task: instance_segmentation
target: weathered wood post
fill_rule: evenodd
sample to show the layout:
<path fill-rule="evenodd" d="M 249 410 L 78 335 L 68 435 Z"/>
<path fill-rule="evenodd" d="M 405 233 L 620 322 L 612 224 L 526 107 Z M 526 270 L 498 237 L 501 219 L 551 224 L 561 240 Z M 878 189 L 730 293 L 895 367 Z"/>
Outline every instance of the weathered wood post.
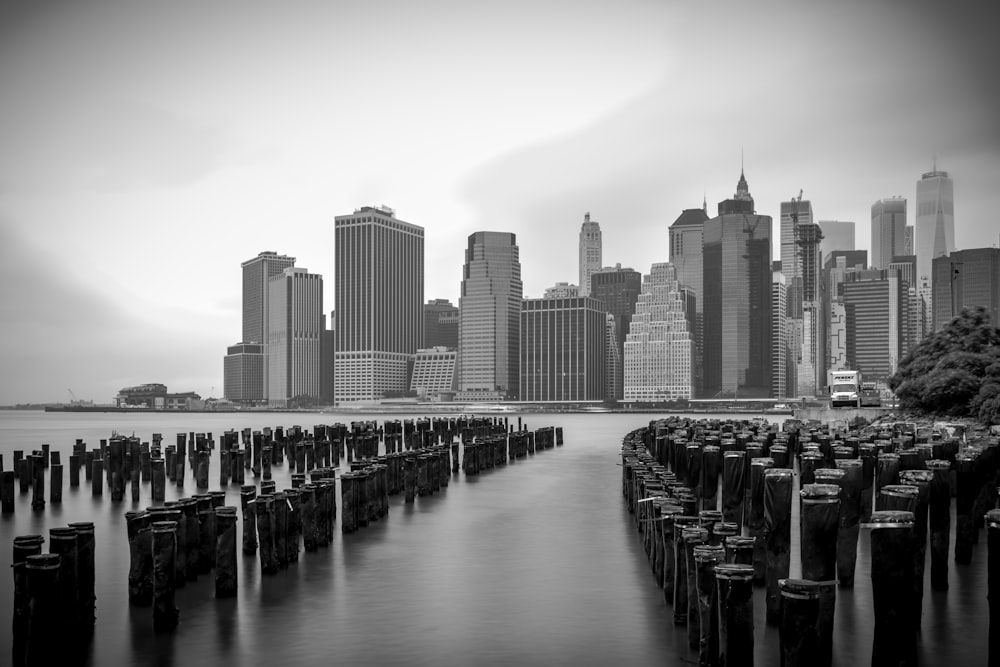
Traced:
<path fill-rule="evenodd" d="M 910 469 L 900 473 L 900 481 L 904 484 L 912 485 L 918 489 L 914 512 L 913 548 L 914 568 L 914 587 L 913 622 L 919 626 L 921 621 L 926 557 L 928 534 L 928 513 L 930 490 L 930 485 L 933 479 L 933 472 L 925 469 Z"/>
<path fill-rule="evenodd" d="M 405 503 L 413 503 L 415 499 L 417 482 L 417 457 L 407 454 L 405 459 L 404 482 Z"/>
<path fill-rule="evenodd" d="M 817 582 L 820 604 L 817 627 L 820 665 L 831 665 L 833 650 L 833 631 L 836 597 L 836 562 L 840 516 L 840 487 L 836 484 L 817 483 L 804 486 L 800 492 L 802 504 L 800 551 L 803 579 Z M 822 471 L 826 473 L 838 473 L 842 477 L 844 472 L 835 469 Z M 816 476 L 821 479 L 820 470 Z"/>
<path fill-rule="evenodd" d="M 719 646 L 719 601 L 716 574 L 716 567 L 724 561 L 724 548 L 720 546 L 701 545 L 694 548 L 694 558 L 697 570 L 697 589 L 700 633 L 699 640 L 699 663 L 704 667 L 714 667 L 718 664 Z"/>
<path fill-rule="evenodd" d="M 753 578 L 754 572 L 752 564 L 721 563 L 714 566 L 718 589 L 719 623 L 719 636 L 718 640 L 719 656 L 718 663 L 719 667 L 753 667 L 754 627 L 753 600 Z"/>
<path fill-rule="evenodd" d="M 976 537 L 975 519 L 973 513 L 973 507 L 978 488 L 976 481 L 976 466 L 978 455 L 968 450 L 955 456 L 956 484 L 956 501 L 955 505 L 956 523 L 954 555 L 955 564 L 970 564 L 972 560 L 972 547 Z"/>
<path fill-rule="evenodd" d="M 92 497 L 101 497 L 103 494 L 104 470 L 103 465 L 103 460 L 98 457 L 94 457 L 91 462 L 90 470 L 91 472 L 91 479 Z"/>
<path fill-rule="evenodd" d="M 252 555 L 256 553 L 257 547 L 256 506 L 254 502 L 256 496 L 256 487 L 253 485 L 242 485 L 240 494 L 241 498 L 241 502 L 243 525 L 242 553 L 246 555 Z"/>
<path fill-rule="evenodd" d="M 841 587 L 853 588 L 856 568 L 857 548 L 861 517 L 861 498 L 863 483 L 863 462 L 859 459 L 839 459 L 835 461 L 838 469 L 844 472 L 838 483 L 840 487 L 840 516 L 837 541 L 837 575 Z"/>
<path fill-rule="evenodd" d="M 314 552 L 318 550 L 317 537 L 316 506 L 316 485 L 311 483 L 304 484 L 299 488 L 300 494 L 301 522 L 301 527 L 303 538 L 304 548 L 306 552 Z"/>
<path fill-rule="evenodd" d="M 152 604 L 153 594 L 153 568 L 152 533 L 148 520 L 148 513 L 136 511 L 127 511 L 125 515 L 130 557 L 130 565 L 128 575 L 128 596 L 129 604 L 135 606 L 148 606 Z"/>
<path fill-rule="evenodd" d="M 60 504 L 62 500 L 63 472 L 63 466 L 59 463 L 52 463 L 50 467 L 50 502 L 54 504 Z"/>
<path fill-rule="evenodd" d="M 274 498 L 269 494 L 261 494 L 255 500 L 260 561 L 262 574 L 275 574 L 278 570 L 277 557 L 275 545 Z"/>
<path fill-rule="evenodd" d="M 354 532 L 358 527 L 358 512 L 356 486 L 359 481 L 356 474 L 352 472 L 345 472 L 341 474 L 341 491 L 343 511 L 342 512 L 342 533 L 348 534 Z M 408 456 L 407 460 L 408 464 L 411 460 Z M 415 467 L 415 459 L 413 462 Z"/>
<path fill-rule="evenodd" d="M 179 612 L 175 603 L 175 564 L 177 523 L 172 521 L 159 521 L 152 524 L 154 588 L 153 586 L 153 627 L 155 632 L 166 632 L 177 627 Z"/>
<path fill-rule="evenodd" d="M 768 469 L 764 475 L 764 505 L 766 552 L 766 570 L 765 575 L 767 590 L 766 597 L 767 623 L 778 624 L 781 619 L 781 596 L 778 584 L 779 580 L 788 578 L 790 563 L 790 542 L 792 490 L 793 483 L 791 469 Z"/>
<path fill-rule="evenodd" d="M 871 570 L 875 625 L 873 642 L 872 665 L 917 665 L 917 643 L 916 626 L 912 623 L 913 585 L 912 531 L 914 515 L 910 512 L 894 511 L 873 512 L 871 520 Z"/>
<path fill-rule="evenodd" d="M 689 528 L 697 527 L 698 517 L 690 515 L 674 515 L 673 549 L 674 557 L 674 574 L 673 597 L 672 603 L 674 624 L 681 626 L 687 625 L 687 616 L 688 594 L 687 581 L 688 581 L 684 531 Z"/>
<path fill-rule="evenodd" d="M 79 454 L 71 454 L 69 457 L 69 484 L 71 488 L 79 487 L 80 479 L 79 471 L 81 462 Z"/>
<path fill-rule="evenodd" d="M 55 665 L 60 663 L 65 643 L 53 640 L 52 633 L 54 629 L 60 628 L 60 613 L 61 603 L 59 585 L 59 576 L 61 557 L 57 554 L 48 553 L 28 556 L 25 561 L 29 612 L 24 660 L 26 665 Z M 44 471 L 41 461 L 37 465 Z"/>
<path fill-rule="evenodd" d="M 223 506 L 214 508 L 215 514 L 215 526 L 217 531 L 216 542 L 215 571 L 215 597 L 233 597 L 237 595 L 238 581 L 237 577 L 236 522 L 237 518 L 235 506 Z"/>
<path fill-rule="evenodd" d="M 734 522 L 742 526 L 743 522 L 743 509 L 745 493 L 745 451 L 728 451 L 723 455 L 722 490 L 722 503 L 724 520 L 728 522 Z"/>
<path fill-rule="evenodd" d="M 25 653 L 27 648 L 30 616 L 31 612 L 28 585 L 27 557 L 40 554 L 45 539 L 40 535 L 15 536 L 13 543 L 13 617 L 12 621 L 13 639 L 12 653 L 14 665 L 23 665 Z"/>
<path fill-rule="evenodd" d="M 820 656 L 817 629 L 819 614 L 819 588 L 816 582 L 806 580 L 788 579 L 780 579 L 779 586 L 781 596 L 779 636 L 780 646 L 780 664 L 784 667 L 809 667 L 819 662 Z"/>
<path fill-rule="evenodd" d="M 44 478 L 45 469 L 41 455 L 32 455 L 32 500 L 31 505 L 33 510 L 42 510 L 45 506 L 45 476 Z"/>
<path fill-rule="evenodd" d="M 748 515 L 748 535 L 754 539 L 754 553 L 755 583 L 764 583 L 766 576 L 766 539 L 765 506 L 764 502 L 765 490 L 765 475 L 766 471 L 773 468 L 773 459 L 766 457 L 760 457 L 750 460 L 750 505 Z"/>
<path fill-rule="evenodd" d="M 683 529 L 684 552 L 687 580 L 687 630 L 689 647 L 693 649 L 698 648 L 701 636 L 699 602 L 698 597 L 698 568 L 695 558 L 695 548 L 702 545 L 707 545 L 708 531 L 700 526 L 693 525 Z"/>
<path fill-rule="evenodd" d="M 68 524 L 75 531 L 77 539 L 77 566 L 78 604 L 77 615 L 81 636 L 88 637 L 92 634 L 95 621 L 96 600 L 95 591 L 95 535 L 93 522 L 76 522 Z"/>
<path fill-rule="evenodd" d="M 929 492 L 929 508 L 928 521 L 930 534 L 931 566 L 930 580 L 931 590 L 938 591 L 948 591 L 948 564 L 950 537 L 950 511 L 951 495 L 950 472 L 951 464 L 946 460 L 934 459 L 926 462 L 926 467 L 933 475 Z"/>
<path fill-rule="evenodd" d="M 0 510 L 4 514 L 9 514 L 15 512 L 15 473 L 11 470 L 5 470 L 0 475 Z"/>
<path fill-rule="evenodd" d="M 1000 509 L 992 509 L 987 513 L 986 520 L 988 555 L 988 579 L 987 594 L 989 609 L 989 645 L 988 664 L 992 666 L 1000 663 Z"/>

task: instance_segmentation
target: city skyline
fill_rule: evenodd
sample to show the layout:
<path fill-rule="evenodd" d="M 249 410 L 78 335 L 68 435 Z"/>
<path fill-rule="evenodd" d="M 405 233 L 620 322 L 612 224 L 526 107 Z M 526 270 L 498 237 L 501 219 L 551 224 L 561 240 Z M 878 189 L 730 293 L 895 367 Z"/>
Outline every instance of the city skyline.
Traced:
<path fill-rule="evenodd" d="M 238 339 L 241 313 L 239 263 L 265 249 L 292 256 L 328 281 L 324 314 L 333 310 L 333 217 L 361 206 L 386 204 L 426 231 L 426 297 L 459 301 L 464 240 L 476 230 L 511 232 L 519 238 L 525 297 L 540 297 L 546 285 L 577 280 L 579 220 L 588 211 L 602 224 L 603 264 L 643 268 L 668 260 L 667 229 L 683 210 L 727 199 L 742 166 L 751 184 L 758 213 L 780 219 L 779 204 L 803 190 L 818 220 L 855 220 L 857 248 L 869 250 L 871 202 L 898 195 L 916 203 L 916 181 L 935 166 L 954 180 L 956 249 L 992 247 L 999 239 L 992 212 L 1000 208 L 1000 139 L 992 124 L 1000 105 L 990 86 L 987 26 L 975 5 L 912 3 L 902 13 L 889 1 L 809 7 L 780 2 L 756 7 L 728 1 L 711 7 L 639 1 L 609 9 L 598 3 L 545 3 L 475 6 L 439 1 L 417 8 L 402 3 L 251 6 L 239 14 L 185 2 L 161 6 L 65 5 L 51 11 L 17 0 L 0 9 L 0 178 L 0 224 L 6 331 L 2 335 L 4 382 L 0 404 L 85 399 L 107 402 L 120 387 L 152 381 L 221 398 L 223 375 L 219 352 Z M 809 33 L 815 41 L 789 59 L 782 37 Z M 806 85 L 812 104 L 780 105 L 796 82 Z"/>

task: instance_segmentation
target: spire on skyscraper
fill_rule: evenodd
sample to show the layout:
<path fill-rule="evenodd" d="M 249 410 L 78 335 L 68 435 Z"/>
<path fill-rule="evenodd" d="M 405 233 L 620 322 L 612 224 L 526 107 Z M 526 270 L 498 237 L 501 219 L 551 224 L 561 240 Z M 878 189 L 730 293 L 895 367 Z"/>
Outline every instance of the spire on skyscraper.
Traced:
<path fill-rule="evenodd" d="M 737 186 L 737 190 L 734 199 L 739 200 L 750 200 L 751 198 L 749 192 L 748 185 L 742 167 L 741 168 L 741 174 Z"/>

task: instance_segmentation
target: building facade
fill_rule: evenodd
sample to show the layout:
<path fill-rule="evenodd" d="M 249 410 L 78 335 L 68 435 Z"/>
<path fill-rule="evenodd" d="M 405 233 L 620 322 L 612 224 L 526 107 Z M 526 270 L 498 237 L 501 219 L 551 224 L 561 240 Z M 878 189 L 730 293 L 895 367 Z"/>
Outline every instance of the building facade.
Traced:
<path fill-rule="evenodd" d="M 855 223 L 850 221 L 820 220 L 818 223 L 823 233 L 824 241 L 822 245 L 823 249 L 823 257 L 822 259 L 824 266 L 830 253 L 836 250 L 854 250 L 856 237 L 855 234 Z"/>
<path fill-rule="evenodd" d="M 704 318 L 703 331 L 704 347 L 705 397 L 769 397 L 772 390 L 771 372 L 772 280 L 771 254 L 772 222 L 771 216 L 757 215 L 742 171 L 734 198 L 720 203 L 717 216 L 705 222 L 703 249 Z"/>
<path fill-rule="evenodd" d="M 650 273 L 645 276 L 625 344 L 623 361 L 624 375 L 623 401 L 627 403 L 652 403 L 693 397 L 692 369 L 694 361 L 694 343 L 689 328 L 685 302 L 676 274 L 676 270 L 670 263 L 657 263 L 652 265 Z"/>
<path fill-rule="evenodd" d="M 545 289 L 543 298 L 549 299 L 560 298 L 575 298 L 580 296 L 580 291 L 578 286 L 562 282 L 558 282 L 553 286 Z"/>
<path fill-rule="evenodd" d="M 602 235 L 599 223 L 590 219 L 589 211 L 584 218 L 579 236 L 579 296 L 590 296 L 590 275 L 602 268 Z"/>
<path fill-rule="evenodd" d="M 459 305 L 460 314 L 457 395 L 457 399 L 492 401 L 517 398 L 519 384 L 520 316 L 523 287 L 516 237 L 513 233 L 482 231 L 469 236 L 467 245 Z"/>
<path fill-rule="evenodd" d="M 787 288 L 785 275 L 779 271 L 772 271 L 772 329 L 771 352 L 772 381 L 771 393 L 774 398 L 784 398 L 788 396 L 788 386 L 787 381 L 789 344 L 787 330 Z"/>
<path fill-rule="evenodd" d="M 269 314 L 268 320 L 267 391 L 268 405 L 272 407 L 287 407 L 291 399 L 299 397 L 319 399 L 321 394 L 322 336 L 325 327 L 323 311 L 323 281 L 321 275 L 309 273 L 306 269 L 292 267 L 284 270 L 281 274 L 270 279 L 268 284 Z"/>
<path fill-rule="evenodd" d="M 453 394 L 455 369 L 457 358 L 457 349 L 448 347 L 438 346 L 419 350 L 415 353 L 409 389 L 421 399 L 437 399 L 446 394 Z"/>
<path fill-rule="evenodd" d="M 694 395 L 699 398 L 703 396 L 703 320 L 704 308 L 703 269 L 703 224 L 709 219 L 705 206 L 701 208 L 685 209 L 669 228 L 669 259 L 671 264 L 675 266 L 679 283 L 692 289 L 695 299 L 695 315 L 692 332 L 695 344 Z"/>
<path fill-rule="evenodd" d="M 951 254 L 955 250 L 954 209 L 953 182 L 946 171 L 937 171 L 936 166 L 932 171 L 924 173 L 916 185 L 915 248 L 917 264 L 918 289 L 925 286 L 933 290 L 933 259 Z"/>
<path fill-rule="evenodd" d="M 236 404 L 244 406 L 252 406 L 264 404 L 263 369 L 267 358 L 264 351 L 265 347 L 263 343 L 254 343 L 240 342 L 227 348 L 227 354 L 224 361 L 224 395 L 226 399 Z"/>
<path fill-rule="evenodd" d="M 979 248 L 956 251 L 947 256 L 938 257 L 933 260 L 933 324 L 935 332 L 940 330 L 965 308 L 984 307 L 989 315 L 993 326 L 1000 326 L 1000 248 Z"/>
<path fill-rule="evenodd" d="M 614 339 L 618 347 L 617 358 L 624 360 L 624 345 L 639 295 L 642 289 L 642 274 L 630 268 L 623 268 L 619 263 L 614 267 L 606 267 L 591 275 L 591 296 L 601 302 L 604 311 L 613 315 L 616 329 Z M 613 392 L 608 398 L 612 400 L 619 400 L 623 398 L 623 375 L 617 373 L 614 379 L 616 383 Z"/>
<path fill-rule="evenodd" d="M 880 199 L 871 206 L 871 267 L 877 269 L 887 269 L 893 257 L 905 255 L 905 231 L 907 224 L 907 199 L 900 197 Z"/>
<path fill-rule="evenodd" d="M 606 386 L 606 313 L 601 303 L 591 297 L 524 299 L 520 316 L 520 400 L 542 402 L 588 401 L 604 401 Z"/>
<path fill-rule="evenodd" d="M 398 219 L 392 209 L 384 207 L 361 207 L 348 215 L 335 216 L 335 373 L 334 390 L 336 403 L 340 405 L 376 403 L 387 393 L 408 390 L 407 369 L 413 354 L 423 346 L 424 314 L 424 228 Z"/>
<path fill-rule="evenodd" d="M 459 309 L 446 299 L 434 299 L 428 301 L 424 307 L 424 344 L 425 348 L 442 347 L 458 349 Z"/>
<path fill-rule="evenodd" d="M 894 270 L 849 271 L 841 288 L 846 320 L 847 365 L 850 370 L 859 370 L 866 381 L 884 382 L 896 371 L 900 359 L 905 352 L 906 329 L 909 317 L 905 285 Z"/>

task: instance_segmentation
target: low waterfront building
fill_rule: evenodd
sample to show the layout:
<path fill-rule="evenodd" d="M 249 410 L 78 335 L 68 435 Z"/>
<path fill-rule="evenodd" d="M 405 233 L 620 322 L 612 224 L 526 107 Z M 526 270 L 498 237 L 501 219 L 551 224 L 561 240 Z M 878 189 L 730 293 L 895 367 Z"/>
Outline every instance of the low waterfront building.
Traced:
<path fill-rule="evenodd" d="M 421 399 L 437 399 L 443 394 L 449 394 L 454 392 L 454 377 L 457 358 L 457 351 L 453 348 L 437 346 L 431 348 L 421 349 L 415 352 L 409 389 Z"/>

